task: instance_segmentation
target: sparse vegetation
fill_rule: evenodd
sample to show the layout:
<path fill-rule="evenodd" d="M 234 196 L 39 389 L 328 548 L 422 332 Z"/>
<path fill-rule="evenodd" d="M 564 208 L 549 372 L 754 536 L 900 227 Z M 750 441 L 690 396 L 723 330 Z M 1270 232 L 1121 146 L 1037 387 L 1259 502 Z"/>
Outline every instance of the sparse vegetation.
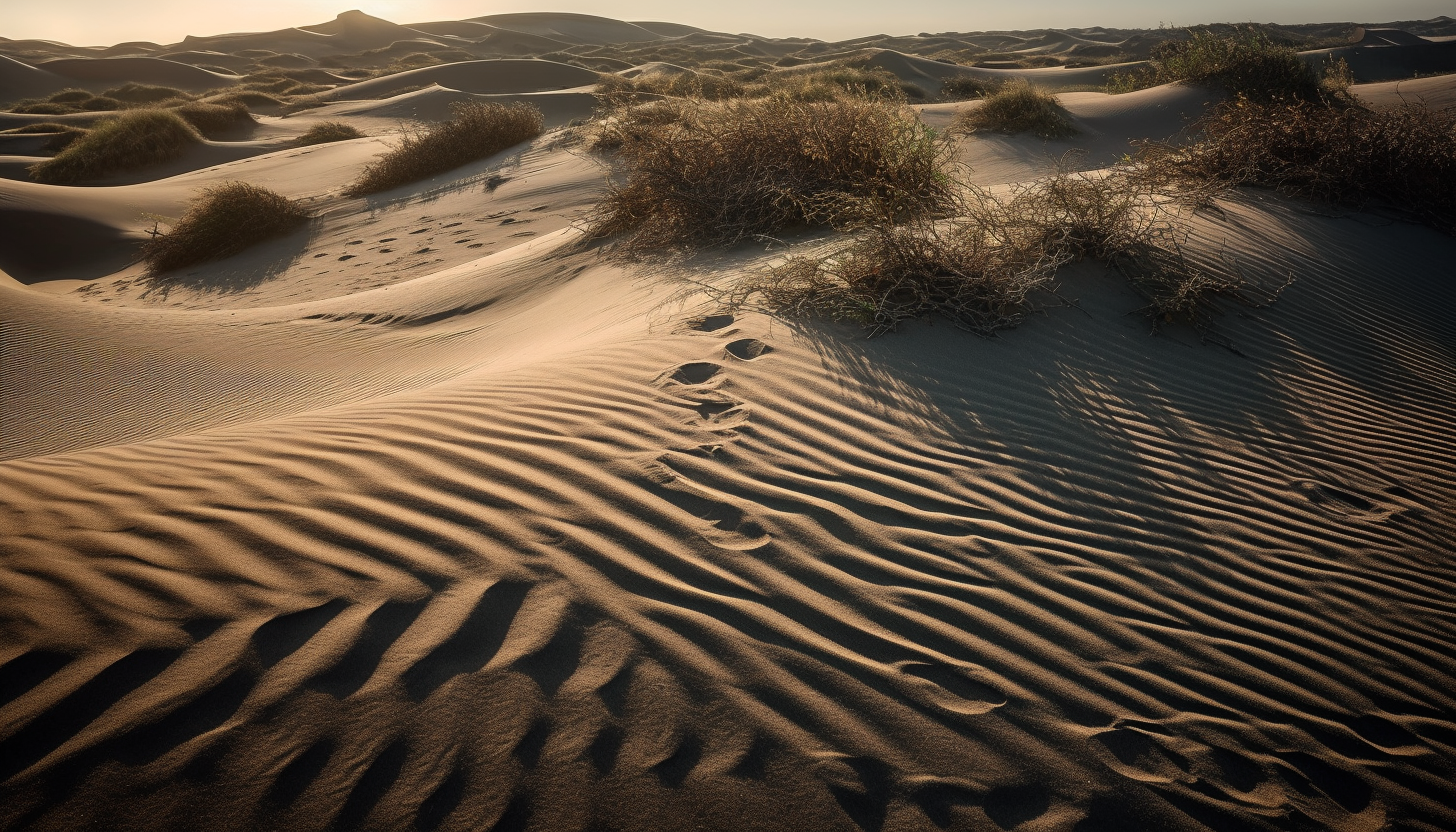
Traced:
<path fill-rule="evenodd" d="M 455 105 L 452 118 L 447 121 L 408 131 L 394 148 L 367 167 L 347 192 L 356 196 L 374 193 L 419 180 L 494 154 L 540 135 L 543 128 L 543 116 L 538 108 L 524 103 L 509 104 L 469 102 Z"/>
<path fill-rule="evenodd" d="M 221 103 L 193 101 L 181 105 L 170 110 L 199 130 L 203 135 L 211 137 L 242 125 L 250 124 L 253 120 L 246 106 L 239 103 Z"/>
<path fill-rule="evenodd" d="M 956 126 L 968 132 L 990 131 L 1010 134 L 1028 132 L 1045 139 L 1062 138 L 1076 134 L 1077 130 L 1053 94 L 1037 87 L 1022 79 L 1013 79 L 1003 84 L 977 107 L 965 111 L 957 118 Z"/>
<path fill-rule="evenodd" d="M 88 132 L 85 128 L 54 122 L 42 122 L 2 131 L 6 134 L 53 134 L 51 139 L 46 142 L 42 149 L 49 152 L 56 152 L 61 151 Z"/>
<path fill-rule="evenodd" d="M 301 147 L 343 141 L 365 137 L 365 134 L 350 125 L 342 122 L 332 121 L 318 123 L 314 125 L 294 142 L 295 146 Z"/>
<path fill-rule="evenodd" d="M 308 221 L 308 214 L 298 203 L 262 187 L 240 182 L 227 182 L 203 190 L 190 206 L 188 211 L 170 231 L 156 235 L 143 246 L 142 256 L 150 275 L 155 276 L 191 265 L 234 255 L 259 242 L 291 232 Z"/>
<path fill-rule="evenodd" d="M 29 168 L 30 175 L 36 181 L 51 184 L 74 184 L 166 162 L 178 157 L 190 146 L 200 142 L 200 137 L 193 127 L 172 111 L 149 109 L 126 112 L 98 123 L 54 157 Z"/>
<path fill-rule="evenodd" d="M 841 63 L 804 68 L 781 69 L 771 72 L 758 68 L 747 68 L 730 72 L 720 70 L 690 71 L 674 74 L 658 74 L 629 79 L 613 74 L 602 74 L 596 92 L 598 97 L 612 105 L 627 103 L 652 95 L 718 101 L 734 99 L 758 99 L 774 96 L 800 101 L 833 101 L 847 96 L 883 98 L 894 100 L 924 97 L 919 87 L 904 83 L 886 69 Z"/>
<path fill-rule="evenodd" d="M 176 100 L 186 100 L 190 98 L 186 93 L 174 88 L 136 83 L 128 83 L 119 87 L 107 90 L 102 95 L 116 100 L 133 104 L 154 104 L 165 101 Z"/>
<path fill-rule="evenodd" d="M 951 150 L 946 140 L 893 102 L 852 97 L 826 102 L 803 102 L 781 95 L 763 99 L 710 102 L 683 100 L 625 107 L 607 118 L 596 146 L 615 149 L 625 180 L 612 186 L 590 229 L 597 237 L 631 231 L 633 245 L 646 248 L 733 244 L 744 239 L 806 225 L 843 225 L 865 221 L 894 222 L 943 210 L 950 206 L 953 184 L 944 171 Z"/>
<path fill-rule="evenodd" d="M 1154 174 L 1189 189 L 1223 188 L 1238 185 L 1266 186 L 1290 194 L 1347 206 L 1379 204 L 1412 214 L 1425 223 L 1456 233 L 1456 109 L 1434 110 L 1414 103 L 1381 110 L 1303 102 L 1262 103 L 1239 99 L 1219 106 L 1197 125 L 1199 140 L 1184 148 L 1150 144 L 1139 156 Z"/>
<path fill-rule="evenodd" d="M 948 101 L 957 101 L 984 98 L 994 93 L 999 86 L 995 81 L 969 76 L 951 76 L 943 79 L 941 98 Z"/>
<path fill-rule="evenodd" d="M 1188 30 L 1188 38 L 1166 41 L 1153 49 L 1147 65 L 1133 72 L 1114 75 L 1108 82 L 1107 91 L 1117 93 L 1180 81 L 1220 89 L 1255 100 L 1266 101 L 1285 99 L 1313 101 L 1320 97 L 1320 80 L 1314 71 L 1300 59 L 1293 45 L 1276 42 L 1261 28 L 1246 25 L 1227 33 L 1216 33 L 1207 29 Z"/>

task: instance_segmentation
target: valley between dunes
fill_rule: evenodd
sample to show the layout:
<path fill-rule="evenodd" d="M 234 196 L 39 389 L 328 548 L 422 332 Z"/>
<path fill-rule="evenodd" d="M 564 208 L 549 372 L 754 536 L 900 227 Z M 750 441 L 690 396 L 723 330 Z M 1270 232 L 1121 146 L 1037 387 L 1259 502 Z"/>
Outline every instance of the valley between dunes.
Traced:
<path fill-rule="evenodd" d="M 709 252 L 667 263 L 629 259 L 580 229 L 604 191 L 607 170 L 579 141 L 597 73 L 563 62 L 468 55 L 400 83 L 386 76 L 327 91 L 319 108 L 261 116 L 246 134 L 200 144 L 170 166 L 77 187 L 25 181 L 25 152 L 1 160 L 0 285 L 0 829 L 835 830 L 1441 830 L 1456 826 L 1456 240 L 1431 228 L 1241 189 L 1196 219 L 1189 247 L 1289 288 L 1268 308 L 1228 307 L 1216 323 L 1228 349 L 1173 326 L 1151 333 L 1141 299 L 1099 265 L 1077 264 L 1058 273 L 1060 303 L 992 339 L 921 321 L 874 340 L 849 327 L 721 307 L 718 292 L 817 236 Z M 1208 90 L 1172 85 L 1115 96 L 1082 90 L 1060 96 L 1082 133 L 1067 140 L 975 135 L 957 147 L 974 183 L 995 188 L 1045 175 L 1064 157 L 1092 170 L 1115 163 L 1135 140 L 1173 137 L 1211 103 Z M 234 179 L 265 185 L 310 206 L 309 228 L 158 285 L 134 259 L 153 217 L 177 217 L 199 188 Z M 342 192 L 409 119 L 440 120 L 454 100 L 536 101 L 548 127 L 540 139 L 430 179 L 361 199 Z M 662 24 L 509 15 L 410 31 L 473 41 L 589 43 L 694 36 Z M 340 16 L 342 29 L 228 36 L 190 45 L 216 65 L 252 48 L 316 60 L 359 20 Z M 289 140 L 323 119 L 358 125 L 369 137 L 298 149 Z M 0 70 L 17 97 L 57 89 L 29 63 Z M 1407 80 L 1433 101 L 1450 101 L 1456 75 Z M 933 127 L 976 102 L 915 104 Z M 928 59 L 889 55 L 880 59 L 912 84 Z M 1372 101 L 1395 94 L 1395 80 L 1355 84 Z M 167 58 L 175 85 L 204 70 Z M 385 33 L 350 47 L 373 50 L 402 37 Z M 0 113 L 0 129 L 42 117 Z M 1104 72 L 1055 66 L 1008 73 Z"/>

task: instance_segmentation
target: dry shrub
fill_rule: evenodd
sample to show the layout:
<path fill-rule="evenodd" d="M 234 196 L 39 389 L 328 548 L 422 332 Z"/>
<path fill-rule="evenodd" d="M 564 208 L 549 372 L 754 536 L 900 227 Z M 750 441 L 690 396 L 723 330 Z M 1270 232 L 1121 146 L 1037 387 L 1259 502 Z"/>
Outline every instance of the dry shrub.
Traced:
<path fill-rule="evenodd" d="M 1227 34 L 1189 29 L 1187 39 L 1165 41 L 1153 49 L 1148 64 L 1135 72 L 1116 75 L 1108 80 L 1107 91 L 1117 93 L 1181 81 L 1221 89 L 1256 100 L 1272 100 L 1286 98 L 1314 101 L 1320 97 L 1320 80 L 1314 71 L 1302 61 L 1293 45 L 1277 43 L 1265 32 L 1253 26 L 1243 26 Z"/>
<path fill-rule="evenodd" d="M 126 108 L 123 102 L 113 98 L 97 96 L 81 102 L 77 105 L 81 110 L 95 112 L 115 111 Z"/>
<path fill-rule="evenodd" d="M 79 112 L 80 108 L 64 103 L 42 102 L 21 102 L 10 108 L 9 112 L 20 114 L 55 115 L 61 115 Z"/>
<path fill-rule="evenodd" d="M 432 176 L 499 152 L 538 136 L 543 130 L 543 116 L 538 108 L 525 103 L 467 102 L 453 105 L 453 119 L 431 125 L 423 129 L 407 131 L 395 147 L 366 168 L 347 192 L 353 196 L 375 193 Z"/>
<path fill-rule="evenodd" d="M 97 123 L 83 136 L 52 158 L 28 168 L 34 181 L 51 184 L 72 184 L 159 164 L 176 158 L 201 139 L 196 130 L 173 111 L 148 109 L 130 111 Z"/>
<path fill-rule="evenodd" d="M 201 102 L 229 106 L 235 104 L 241 105 L 247 108 L 281 106 L 283 101 L 271 94 L 247 89 L 240 89 L 236 90 L 225 91 L 220 94 L 208 97 Z"/>
<path fill-rule="evenodd" d="M 918 222 L 903 226 L 868 226 L 855 242 L 824 257 L 795 257 L 751 281 L 744 289 L 780 314 L 798 317 L 824 316 L 836 320 L 851 320 L 867 328 L 872 336 L 893 330 L 905 320 L 935 315 L 949 319 L 962 328 L 984 335 L 1017 324 L 1026 311 L 1028 296 L 1047 285 L 1066 257 L 1004 229 L 965 219 L 947 223 Z"/>
<path fill-rule="evenodd" d="M 1157 327 L 1176 320 L 1190 324 L 1205 340 L 1219 340 L 1211 324 L 1220 300 L 1229 299 L 1256 307 L 1278 295 L 1245 278 L 1232 263 L 1210 269 L 1194 265 L 1183 253 L 1181 216 L 1171 209 L 1178 203 L 1152 186 L 1136 167 L 1122 165 L 1104 173 L 1061 173 L 1041 181 L 1018 186 L 1003 194 L 972 188 L 962 204 L 963 216 L 949 222 L 914 222 L 903 226 L 875 225 L 862 228 L 851 243 L 815 257 L 795 257 L 747 282 L 739 291 L 738 303 L 755 299 L 774 312 L 792 316 L 822 316 L 861 323 L 874 336 L 894 329 L 905 320 L 936 315 L 982 336 L 1017 324 L 1031 307 L 1036 293 L 1048 290 L 1057 269 L 1070 262 L 1091 258 L 1120 271 L 1148 304 L 1142 310 Z"/>
<path fill-rule="evenodd" d="M 95 96 L 87 90 L 73 88 L 60 91 L 50 96 L 47 101 L 53 103 L 65 104 L 70 103 L 74 104 L 88 100 Z"/>
<path fill-rule="evenodd" d="M 994 93 L 999 86 L 995 81 L 967 76 L 952 76 L 942 79 L 941 98 L 948 101 L 970 100 L 984 98 Z"/>
<path fill-rule="evenodd" d="M 1383 205 L 1412 214 L 1427 224 L 1456 233 L 1456 109 L 1434 110 L 1414 104 L 1379 110 L 1298 102 L 1258 103 L 1241 99 L 1218 106 L 1196 126 L 1200 140 L 1185 148 L 1146 145 L 1139 157 L 1157 177 L 1187 189 L 1212 189 L 1241 185 L 1266 186 L 1290 194 L 1346 206 Z"/>
<path fill-rule="evenodd" d="M 107 90 L 101 94 L 106 97 L 130 104 L 154 104 L 175 99 L 187 100 L 189 96 L 180 90 L 174 88 L 136 83 L 128 83 L 118 87 Z"/>
<path fill-rule="evenodd" d="M 295 140 L 294 146 L 301 147 L 343 141 L 365 137 L 365 134 L 352 126 L 342 122 L 330 121 L 317 123 Z"/>
<path fill-rule="evenodd" d="M 991 131 L 1011 134 L 1028 132 L 1045 139 L 1061 138 L 1073 135 L 1078 131 L 1052 93 L 1034 86 L 1023 79 L 1013 79 L 1003 84 L 977 107 L 965 111 L 957 117 L 956 126 L 968 132 Z"/>
<path fill-rule="evenodd" d="M 795 226 L 845 224 L 873 219 L 890 222 L 944 210 L 950 205 L 953 184 L 944 171 L 951 149 L 945 139 L 893 102 L 852 97 L 830 102 L 806 102 L 777 97 L 716 103 L 687 100 L 620 111 L 603 126 L 599 146 L 616 147 L 624 181 L 612 185 L 590 228 L 597 237 L 632 231 L 632 246 L 643 248 L 733 244 L 751 236 L 773 234 Z"/>
<path fill-rule="evenodd" d="M 169 232 L 156 235 L 142 247 L 142 257 L 152 276 L 198 263 L 232 256 L 259 242 L 288 233 L 304 224 L 308 218 L 307 212 L 296 202 L 265 188 L 241 182 L 227 182 L 205 189 L 195 198 L 186 214 Z"/>
<path fill-rule="evenodd" d="M 210 102 L 187 102 L 170 110 L 178 115 L 199 130 L 203 135 L 211 137 L 239 126 L 252 123 L 253 119 L 246 106 L 235 102 L 226 103 Z"/>
<path fill-rule="evenodd" d="M 53 134 L 52 138 L 43 146 L 43 150 L 54 152 L 62 150 L 81 137 L 87 134 L 88 130 L 76 126 L 59 123 L 41 122 L 3 131 L 4 134 Z"/>

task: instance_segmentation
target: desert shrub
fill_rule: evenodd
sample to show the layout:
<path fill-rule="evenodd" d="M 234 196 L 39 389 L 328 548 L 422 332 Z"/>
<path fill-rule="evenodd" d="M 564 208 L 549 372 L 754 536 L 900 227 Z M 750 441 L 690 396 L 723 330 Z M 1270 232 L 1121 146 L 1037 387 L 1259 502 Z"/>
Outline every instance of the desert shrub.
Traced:
<path fill-rule="evenodd" d="M 30 175 L 36 181 L 51 184 L 67 184 L 96 179 L 169 161 L 179 156 L 190 146 L 201 140 L 196 130 L 173 111 L 146 109 L 126 112 L 96 123 L 88 132 L 54 157 L 29 168 Z"/>
<path fill-rule="evenodd" d="M 967 76 L 952 76 L 943 79 L 941 96 L 944 100 L 953 101 L 977 99 L 986 97 L 995 92 L 999 84 L 990 80 Z"/>
<path fill-rule="evenodd" d="M 348 124 L 341 122 L 321 122 L 314 125 L 294 142 L 295 146 L 300 147 L 343 141 L 364 137 L 366 135 Z"/>
<path fill-rule="evenodd" d="M 1334 60 L 1326 61 L 1320 80 L 1320 87 L 1323 94 L 1330 99 L 1347 103 L 1353 102 L 1350 90 L 1354 83 L 1354 77 L 1353 72 L 1344 58 L 1339 58 Z"/>
<path fill-rule="evenodd" d="M 1061 262 L 1025 240 L 973 221 L 962 220 L 949 223 L 919 222 L 901 226 L 887 225 L 867 227 L 854 242 L 823 257 L 795 257 L 750 281 L 744 290 L 778 313 L 794 317 L 824 316 L 834 320 L 851 320 L 867 328 L 872 336 L 893 330 L 904 320 L 934 315 L 950 319 L 959 326 L 984 335 L 1017 324 L 1025 311 L 1029 294 L 1047 285 Z"/>
<path fill-rule="evenodd" d="M 1360 206 L 1372 203 L 1395 207 L 1439 228 L 1456 233 L 1456 109 L 1434 110 L 1415 104 L 1380 110 L 1299 102 L 1260 103 L 1239 99 L 1220 105 L 1196 125 L 1197 141 L 1183 148 L 1149 144 L 1140 155 L 1151 171 L 1186 187 L 1248 185 L 1272 187 L 1282 192 L 1346 206 Z"/>
<path fill-rule="evenodd" d="M 1066 137 L 1075 134 L 1077 130 L 1053 94 L 1037 87 L 1022 79 L 1013 79 L 1003 84 L 977 107 L 963 112 L 956 120 L 956 126 L 969 132 L 988 131 L 1007 133 L 1029 132 L 1046 139 Z"/>
<path fill-rule="evenodd" d="M 185 103 L 170 110 L 174 112 L 200 131 L 204 136 L 211 136 L 245 124 L 251 123 L 253 119 L 247 108 L 240 103 L 234 102 L 224 103 L 199 101 Z"/>
<path fill-rule="evenodd" d="M 204 103 L 228 106 L 237 104 L 249 109 L 259 107 L 281 106 L 284 102 L 272 94 L 246 89 L 232 89 L 201 99 L 199 103 Z"/>
<path fill-rule="evenodd" d="M 54 115 L 60 115 L 81 112 L 79 108 L 69 104 L 46 102 L 33 102 L 31 103 L 21 103 L 12 107 L 10 112 L 21 114 Z"/>
<path fill-rule="evenodd" d="M 81 89 L 66 89 L 49 96 L 47 101 L 52 103 L 69 104 L 76 104 L 91 99 L 94 93 Z"/>
<path fill-rule="evenodd" d="M 1255 27 L 1238 27 L 1232 33 L 1221 34 L 1205 30 L 1189 30 L 1188 38 L 1166 41 L 1153 48 L 1147 65 L 1130 73 L 1119 74 L 1108 81 L 1109 92 L 1122 92 L 1181 81 L 1220 89 L 1255 100 L 1272 100 L 1287 98 L 1310 101 L 1317 100 L 1320 92 L 1319 79 L 1313 69 L 1303 62 L 1293 46 L 1277 43 L 1265 32 Z"/>
<path fill-rule="evenodd" d="M 46 151 L 55 152 L 62 150 L 89 131 L 85 129 L 72 125 L 44 122 L 24 126 L 0 132 L 8 134 L 53 134 L 51 139 L 41 148 Z"/>
<path fill-rule="evenodd" d="M 143 246 L 142 255 L 149 274 L 153 276 L 190 265 L 231 256 L 261 241 L 288 233 L 307 222 L 308 214 L 298 203 L 265 188 L 241 182 L 226 182 L 203 190 L 191 204 L 187 212 L 169 232 L 156 235 Z"/>
<path fill-rule="evenodd" d="M 97 96 L 89 99 L 78 104 L 79 108 L 84 111 L 99 112 L 106 112 L 119 110 L 125 107 L 124 103 L 115 99 L 101 96 Z"/>
<path fill-rule="evenodd" d="M 173 99 L 188 99 L 187 95 L 180 90 L 168 87 L 148 85 L 137 83 L 128 83 L 122 86 L 102 92 L 103 96 L 131 104 L 152 104 Z"/>
<path fill-rule="evenodd" d="M 852 97 L 828 102 L 804 102 L 778 95 L 763 99 L 714 103 L 684 100 L 664 111 L 645 110 L 618 114 L 603 127 L 607 146 L 615 146 L 625 179 L 611 187 L 591 226 L 597 236 L 632 231 L 634 245 L 649 248 L 699 244 L 724 245 L 802 225 L 844 224 L 872 219 L 890 221 L 936 212 L 950 205 L 953 185 L 944 171 L 950 152 L 948 141 L 893 102 Z"/>
<path fill-rule="evenodd" d="M 468 102 L 454 105 L 452 119 L 420 129 L 409 130 L 395 147 L 366 168 L 347 191 L 355 196 L 378 192 L 444 172 L 481 158 L 489 156 L 540 135 L 543 128 L 543 116 L 539 109 L 529 104 L 519 103 L 512 104 Z"/>
<path fill-rule="evenodd" d="M 778 314 L 856 321 L 867 328 L 872 336 L 893 330 L 904 320 L 936 316 L 984 336 L 1017 324 L 1032 307 L 1034 294 L 1048 289 L 1058 267 L 1080 259 L 1094 259 L 1121 272 L 1148 304 L 1142 310 L 1157 327 L 1176 320 L 1190 324 L 1203 339 L 1223 342 L 1212 328 L 1221 301 L 1230 300 L 1255 307 L 1270 302 L 1279 292 L 1247 279 L 1232 262 L 1211 268 L 1193 264 L 1183 253 L 1181 217 L 1136 166 L 1120 165 L 1106 172 L 1060 174 L 998 194 L 973 187 L 962 203 L 963 213 L 952 221 L 869 225 L 860 229 L 852 241 L 814 256 L 796 256 L 747 280 L 728 300 L 737 304 L 757 303 Z"/>

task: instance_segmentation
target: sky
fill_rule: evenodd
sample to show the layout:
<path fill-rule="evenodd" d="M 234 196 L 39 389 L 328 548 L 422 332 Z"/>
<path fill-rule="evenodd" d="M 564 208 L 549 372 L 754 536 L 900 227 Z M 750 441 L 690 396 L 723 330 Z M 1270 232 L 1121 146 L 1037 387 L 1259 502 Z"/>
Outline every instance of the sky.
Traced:
<path fill-rule="evenodd" d="M 459 19 L 519 11 L 564 11 L 631 20 L 651 20 L 681 23 L 716 31 L 752 33 L 770 37 L 798 36 L 834 40 L 877 34 L 1103 26 L 1133 28 L 1217 22 L 1381 22 L 1429 18 L 1452 13 L 1451 0 L 1225 0 L 1210 2 L 1139 0 L 908 0 L 899 3 L 882 0 L 735 0 L 729 3 L 698 3 L 675 0 L 353 0 L 147 0 L 143 3 L 121 3 L 114 0 L 0 0 L 0 36 L 12 39 L 39 38 L 79 45 L 105 45 L 134 40 L 174 43 L 189 34 L 208 35 L 312 25 L 330 20 L 339 12 L 354 8 L 399 23 Z"/>

